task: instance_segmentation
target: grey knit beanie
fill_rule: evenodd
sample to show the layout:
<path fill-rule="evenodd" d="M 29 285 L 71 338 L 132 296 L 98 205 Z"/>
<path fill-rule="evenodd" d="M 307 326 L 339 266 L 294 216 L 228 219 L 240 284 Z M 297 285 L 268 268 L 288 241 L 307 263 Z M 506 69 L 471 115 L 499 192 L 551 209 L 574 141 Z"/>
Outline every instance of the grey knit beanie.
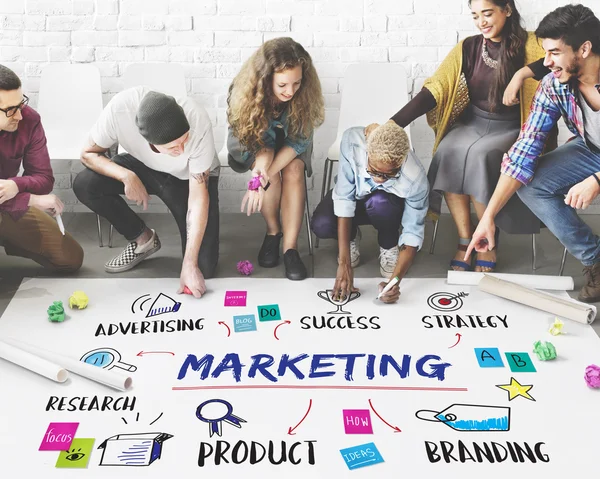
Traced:
<path fill-rule="evenodd" d="M 165 145 L 179 138 L 189 131 L 190 127 L 189 123 L 181 106 L 177 104 L 174 98 L 159 92 L 151 91 L 146 94 L 142 100 L 139 106 L 136 118 L 136 123 L 142 136 L 151 144 L 156 145 Z"/>

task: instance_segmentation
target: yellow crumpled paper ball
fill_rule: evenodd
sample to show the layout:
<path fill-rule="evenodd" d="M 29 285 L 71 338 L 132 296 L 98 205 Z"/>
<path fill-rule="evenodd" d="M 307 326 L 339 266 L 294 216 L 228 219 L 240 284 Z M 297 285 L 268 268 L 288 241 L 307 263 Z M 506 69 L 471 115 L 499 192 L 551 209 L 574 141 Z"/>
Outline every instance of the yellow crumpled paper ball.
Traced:
<path fill-rule="evenodd" d="M 88 306 L 89 299 L 86 294 L 82 291 L 76 291 L 69 297 L 69 304 L 70 308 L 75 309 L 84 309 Z"/>

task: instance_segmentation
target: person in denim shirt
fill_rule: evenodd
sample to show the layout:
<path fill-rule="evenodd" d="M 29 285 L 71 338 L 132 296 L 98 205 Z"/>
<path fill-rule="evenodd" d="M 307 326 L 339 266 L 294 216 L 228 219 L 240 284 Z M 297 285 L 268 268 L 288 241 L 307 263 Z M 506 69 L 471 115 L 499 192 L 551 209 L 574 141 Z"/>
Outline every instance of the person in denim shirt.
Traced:
<path fill-rule="evenodd" d="M 308 176 L 312 175 L 313 130 L 324 121 L 324 102 L 319 79 L 310 56 L 302 46 L 290 38 L 284 37 L 265 42 L 244 64 L 229 89 L 227 114 L 229 125 L 227 142 L 229 166 L 235 171 L 241 173 L 252 170 L 252 179 L 249 183 L 247 192 L 242 201 L 242 212 L 247 207 L 247 215 L 260 210 L 265 220 L 267 231 L 258 255 L 258 265 L 268 268 L 278 266 L 280 243 L 282 238 L 286 276 L 289 280 L 301 280 L 306 278 L 307 272 L 297 250 L 297 242 L 303 219 L 305 200 L 305 169 Z"/>
<path fill-rule="evenodd" d="M 473 249 L 480 251 L 494 248 L 493 234 L 495 215 L 515 192 L 561 242 L 573 256 L 582 262 L 587 283 L 579 293 L 579 300 L 587 302 L 600 301 L 600 239 L 578 215 L 576 209 L 586 209 L 600 193 L 600 21 L 589 8 L 582 5 L 566 5 L 548 14 L 541 22 L 536 31 L 546 52 L 545 64 L 553 71 L 542 80 L 535 95 L 528 120 L 523 126 L 519 138 L 505 156 L 502 165 L 502 174 L 482 219 L 467 250 L 467 256 Z M 550 153 L 542 154 L 548 134 L 562 117 L 574 137 Z"/>
<path fill-rule="evenodd" d="M 360 234 L 359 225 L 372 224 L 377 231 L 380 250 L 380 274 L 387 279 L 397 276 L 400 280 L 404 277 L 424 239 L 425 219 L 429 205 L 429 184 L 423 167 L 416 155 L 410 149 L 407 133 L 391 120 L 383 125 L 369 128 L 368 139 L 364 127 L 353 127 L 344 132 L 341 143 L 338 173 L 335 186 L 315 209 L 312 220 L 312 230 L 320 239 L 337 238 L 339 247 L 338 268 L 333 293 L 333 297 L 344 297 L 356 290 L 353 285 L 353 268 L 359 264 L 360 258 L 359 244 Z M 397 302 L 399 293 L 399 282 L 381 298 L 385 302 Z M 383 282 L 379 286 L 380 290 L 387 284 Z"/>

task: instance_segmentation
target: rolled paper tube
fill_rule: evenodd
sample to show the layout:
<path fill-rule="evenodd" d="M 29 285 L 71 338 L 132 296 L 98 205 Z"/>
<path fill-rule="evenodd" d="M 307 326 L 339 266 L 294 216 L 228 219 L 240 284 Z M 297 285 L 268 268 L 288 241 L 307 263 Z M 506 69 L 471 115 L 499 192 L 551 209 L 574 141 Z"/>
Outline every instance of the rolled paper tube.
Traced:
<path fill-rule="evenodd" d="M 61 364 L 64 368 L 70 372 L 121 391 L 129 389 L 132 386 L 133 378 L 123 373 L 109 370 L 83 362 L 78 359 L 56 353 L 13 339 L 5 338 L 4 341 L 18 348 L 45 359 L 54 362 Z"/>
<path fill-rule="evenodd" d="M 0 358 L 4 359 L 15 364 L 54 381 L 61 383 L 65 382 L 69 376 L 68 371 L 60 366 L 40 357 L 18 348 L 10 344 L 0 341 Z"/>
<path fill-rule="evenodd" d="M 484 273 L 484 276 L 479 283 L 479 290 L 522 304 L 565 318 L 584 324 L 591 324 L 595 319 L 597 310 L 595 306 L 570 299 L 560 297 L 497 278 Z"/>
<path fill-rule="evenodd" d="M 574 281 L 572 277 L 562 276 L 553 276 L 531 275 L 519 274 L 497 273 L 469 272 L 464 271 L 448 271 L 447 278 L 447 283 L 457 285 L 469 285 L 474 286 L 478 285 L 482 278 L 486 275 L 512 282 L 529 288 L 547 290 L 570 291 L 574 290 Z"/>

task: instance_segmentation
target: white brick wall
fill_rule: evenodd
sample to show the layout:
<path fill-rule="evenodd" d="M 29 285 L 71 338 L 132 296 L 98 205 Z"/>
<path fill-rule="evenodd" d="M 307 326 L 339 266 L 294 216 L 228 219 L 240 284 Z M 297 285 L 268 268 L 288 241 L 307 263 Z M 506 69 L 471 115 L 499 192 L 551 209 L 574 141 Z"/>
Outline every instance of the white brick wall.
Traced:
<path fill-rule="evenodd" d="M 133 62 L 176 62 L 184 65 L 189 93 L 206 107 L 214 126 L 217 150 L 221 148 L 225 133 L 226 89 L 242 63 L 263 41 L 288 34 L 304 45 L 312 55 L 320 75 L 326 102 L 326 122 L 315 135 L 314 177 L 311 181 L 311 204 L 316 206 L 322 178 L 322 167 L 326 151 L 335 138 L 345 67 L 354 62 L 399 62 L 407 68 L 410 94 L 419 91 L 426 77 L 431 74 L 458 39 L 476 33 L 471 19 L 467 0 L 0 0 L 0 62 L 12 68 L 20 75 L 34 107 L 42 69 L 50 62 L 92 62 L 100 69 L 105 103 L 122 88 L 121 76 L 126 66 Z M 239 203 L 244 185 L 243 176 L 225 171 L 221 183 L 221 203 L 223 211 L 239 211 Z M 528 27 L 533 28 L 544 15 L 568 0 L 516 0 Z M 57 177 L 57 190 L 65 199 L 70 209 L 81 210 L 70 190 L 71 178 L 82 166 L 55 160 L 54 167 Z M 419 118 L 411 130 L 413 143 L 424 164 L 429 165 L 434 136 L 423 118 Z M 600 0 L 583 0 L 585 4 L 600 15 Z M 152 211 L 167 211 L 159 202 L 151 205 Z M 382 87 L 393 87 L 382 81 Z"/>

